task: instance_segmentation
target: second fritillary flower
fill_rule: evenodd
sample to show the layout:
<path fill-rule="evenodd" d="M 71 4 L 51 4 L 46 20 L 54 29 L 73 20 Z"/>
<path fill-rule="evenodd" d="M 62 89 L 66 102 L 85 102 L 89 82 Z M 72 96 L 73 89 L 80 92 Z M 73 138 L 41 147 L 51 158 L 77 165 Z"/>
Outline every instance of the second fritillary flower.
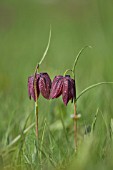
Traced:
<path fill-rule="evenodd" d="M 75 83 L 74 79 L 73 79 L 68 75 L 64 76 L 66 77 L 60 75 L 59 76 L 55 76 L 54 81 L 53 79 L 52 86 L 50 96 L 50 98 L 55 99 L 53 98 L 58 98 L 61 94 L 62 96 L 62 98 L 65 105 L 67 105 L 70 99 L 73 103 L 73 99 L 74 100 L 76 96 Z"/>

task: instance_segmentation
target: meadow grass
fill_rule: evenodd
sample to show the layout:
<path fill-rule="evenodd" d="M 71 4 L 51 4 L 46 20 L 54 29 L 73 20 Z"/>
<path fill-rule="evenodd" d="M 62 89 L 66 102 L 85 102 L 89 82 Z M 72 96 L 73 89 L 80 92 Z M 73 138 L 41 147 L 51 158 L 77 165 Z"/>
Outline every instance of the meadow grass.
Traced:
<path fill-rule="evenodd" d="M 94 48 L 85 51 L 79 60 L 75 71 L 77 91 L 77 95 L 85 88 L 93 84 L 103 81 L 113 81 L 113 63 L 112 35 L 113 31 L 112 15 L 113 14 L 111 1 L 102 2 L 98 0 L 94 2 L 86 1 L 78 1 L 47 4 L 35 1 L 23 1 L 17 2 L 12 0 L 8 1 L 0 1 L 1 16 L 0 14 L 0 102 L 0 169 L 10 170 L 17 169 L 39 169 L 47 170 L 54 169 L 65 169 L 92 170 L 96 169 L 108 170 L 113 169 L 113 104 L 113 85 L 104 85 L 96 88 L 88 92 L 78 99 L 77 104 L 77 113 L 82 115 L 77 123 L 78 131 L 78 145 L 77 152 L 74 151 L 74 146 L 73 121 L 70 116 L 74 112 L 72 103 L 65 107 L 61 98 L 48 101 L 40 96 L 39 103 L 39 140 L 37 141 L 35 134 L 35 124 L 34 101 L 28 99 L 27 88 L 27 82 L 28 76 L 33 74 L 36 64 L 41 58 L 47 43 L 50 22 L 52 26 L 52 34 L 50 47 L 46 58 L 40 68 L 40 72 L 48 72 L 52 79 L 56 75 L 63 74 L 67 68 L 71 68 L 76 55 L 80 49 L 86 45 L 90 45 Z"/>

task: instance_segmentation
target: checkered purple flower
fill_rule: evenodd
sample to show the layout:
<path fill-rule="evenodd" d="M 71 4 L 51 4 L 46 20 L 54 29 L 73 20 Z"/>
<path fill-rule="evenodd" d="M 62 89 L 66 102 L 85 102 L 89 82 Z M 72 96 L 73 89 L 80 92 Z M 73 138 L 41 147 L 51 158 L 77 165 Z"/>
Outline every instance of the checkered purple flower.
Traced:
<path fill-rule="evenodd" d="M 61 94 L 62 96 L 62 98 L 65 105 L 67 105 L 70 99 L 73 103 L 73 99 L 76 98 L 75 82 L 74 79 L 73 79 L 68 75 L 67 75 L 64 77 L 60 75 L 59 76 L 55 76 L 54 81 L 53 79 L 52 86 L 50 96 L 50 98 L 55 99 L 53 98 L 58 98 Z"/>
<path fill-rule="evenodd" d="M 40 94 L 41 93 L 44 98 L 49 99 L 51 86 L 51 80 L 48 74 L 46 73 L 36 73 L 35 76 L 33 75 L 29 77 L 28 78 L 28 94 L 30 99 L 33 98 L 35 102 L 37 99 L 35 98 L 38 98 Z M 36 84 L 36 94 L 35 91 L 35 82 Z"/>

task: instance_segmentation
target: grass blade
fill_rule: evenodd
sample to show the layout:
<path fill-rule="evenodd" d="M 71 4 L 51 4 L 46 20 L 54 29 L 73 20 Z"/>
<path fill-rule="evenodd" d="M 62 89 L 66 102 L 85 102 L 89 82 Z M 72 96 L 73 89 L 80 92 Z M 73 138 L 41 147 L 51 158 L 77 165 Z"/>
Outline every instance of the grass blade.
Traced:
<path fill-rule="evenodd" d="M 88 87 L 81 92 L 76 99 L 76 101 L 84 94 L 88 91 L 98 86 L 105 84 L 113 84 L 113 82 L 99 82 L 101 83 L 94 84 Z"/>

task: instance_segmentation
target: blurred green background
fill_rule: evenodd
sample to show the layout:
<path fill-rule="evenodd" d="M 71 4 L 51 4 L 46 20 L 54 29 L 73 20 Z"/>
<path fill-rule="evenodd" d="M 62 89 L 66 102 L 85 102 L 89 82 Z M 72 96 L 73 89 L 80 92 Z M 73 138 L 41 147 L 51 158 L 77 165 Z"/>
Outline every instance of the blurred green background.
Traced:
<path fill-rule="evenodd" d="M 113 81 L 113 28 L 113 2 L 110 0 L 106 1 L 98 0 L 94 1 L 88 0 L 68 0 L 64 1 L 52 0 L 25 0 L 21 1 L 13 0 L 0 0 L 0 140 L 0 148 L 6 148 L 9 143 L 19 134 L 20 134 L 25 124 L 28 115 L 31 114 L 29 121 L 26 123 L 29 125 L 34 122 L 35 118 L 34 111 L 34 102 L 28 99 L 27 88 L 27 78 L 34 73 L 35 66 L 42 56 L 47 44 L 50 25 L 52 26 L 52 35 L 50 47 L 46 57 L 40 68 L 40 72 L 48 72 L 52 79 L 53 79 L 55 75 L 63 74 L 65 70 L 72 67 L 75 58 L 79 50 L 86 45 L 91 45 L 93 49 L 87 49 L 81 56 L 76 68 L 76 77 L 77 95 L 82 90 L 92 84 L 102 81 Z M 111 121 L 113 116 L 113 106 L 112 102 L 113 94 L 113 85 L 104 85 L 89 92 L 79 99 L 77 105 L 77 112 L 81 113 L 82 117 L 78 123 L 78 139 L 82 146 L 77 158 L 72 156 L 72 168 L 75 167 L 74 161 L 79 170 L 86 169 L 112 169 L 113 165 L 112 160 L 113 156 L 112 152 L 112 143 L 110 139 L 112 131 Z M 39 103 L 39 122 L 40 132 L 43 127 L 45 118 L 49 125 L 50 126 L 54 127 L 52 132 L 56 142 L 59 146 L 53 153 L 52 160 L 54 160 L 56 168 L 63 164 L 71 155 L 74 152 L 64 144 L 66 150 L 69 149 L 67 156 L 62 156 L 61 151 L 63 147 L 61 143 L 65 143 L 62 137 L 64 134 L 64 130 L 62 127 L 62 119 L 68 137 L 73 147 L 73 134 L 72 136 L 73 123 L 70 118 L 70 114 L 73 114 L 73 107 L 71 103 L 66 107 L 63 104 L 61 98 L 51 101 L 47 101 L 40 96 Z M 99 111 L 96 127 L 95 137 L 90 137 L 84 142 L 85 127 L 88 128 L 92 123 L 98 107 Z M 16 166 L 13 160 L 9 161 L 11 156 L 7 154 L 2 156 L 2 152 L 1 150 L 0 162 L 6 169 L 11 168 Z M 44 146 L 51 141 L 47 139 L 48 132 L 46 133 Z M 12 151 L 14 161 L 17 156 L 16 151 Z M 46 166 L 46 158 L 43 159 L 43 170 Z M 24 165 L 24 159 L 19 164 Z M 34 131 L 29 132 L 31 136 Z M 54 143 L 51 143 L 52 147 L 54 148 Z M 31 141 L 30 145 L 33 145 L 33 141 Z M 28 144 L 29 142 L 29 133 L 28 135 Z M 93 153 L 89 153 L 91 149 Z M 48 165 L 50 168 L 52 165 Z"/>

